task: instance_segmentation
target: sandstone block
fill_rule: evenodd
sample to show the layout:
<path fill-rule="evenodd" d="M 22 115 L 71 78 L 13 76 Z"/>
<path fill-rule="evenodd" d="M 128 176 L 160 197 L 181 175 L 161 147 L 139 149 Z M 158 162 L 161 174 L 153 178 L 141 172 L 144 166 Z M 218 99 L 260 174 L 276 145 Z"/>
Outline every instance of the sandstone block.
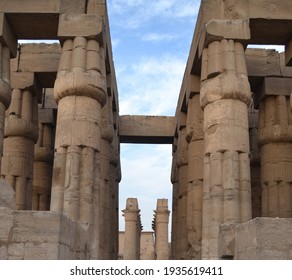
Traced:
<path fill-rule="evenodd" d="M 7 208 L 2 208 L 1 206 L 0 211 L 0 244 L 8 244 L 8 243 L 10 240 L 10 235 L 13 225 L 13 211 Z"/>
<path fill-rule="evenodd" d="M 276 218 L 256 218 L 246 223 L 237 225 L 235 228 L 235 259 L 256 259 L 260 260 L 275 259 L 287 259 L 289 258 L 292 246 L 292 242 L 290 237 L 292 232 L 292 219 Z"/>
<path fill-rule="evenodd" d="M 15 209 L 15 192 L 11 185 L 6 181 L 1 179 L 0 180 L 0 207 L 6 207 L 11 209 Z"/>

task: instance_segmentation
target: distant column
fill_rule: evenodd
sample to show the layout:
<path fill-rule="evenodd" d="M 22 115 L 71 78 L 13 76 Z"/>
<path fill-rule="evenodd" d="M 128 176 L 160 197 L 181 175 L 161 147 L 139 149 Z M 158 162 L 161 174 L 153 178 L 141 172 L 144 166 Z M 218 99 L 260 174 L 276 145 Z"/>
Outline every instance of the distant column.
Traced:
<path fill-rule="evenodd" d="M 168 200 L 166 199 L 158 199 L 157 202 L 157 206 L 155 212 L 153 225 L 153 229 L 155 233 L 155 247 L 156 259 L 159 260 L 168 260 L 169 258 L 169 250 L 168 231 L 169 215 L 170 211 L 168 209 Z"/>
<path fill-rule="evenodd" d="M 225 39 L 212 42 L 203 50 L 202 61 L 200 102 L 204 112 L 204 179 L 203 224 L 202 259 L 218 259 L 218 243 L 219 225 L 225 223 L 232 224 L 245 222 L 251 219 L 251 197 L 248 124 L 248 106 L 251 100 L 250 86 L 248 80 L 245 60 L 244 47 L 241 43 Z"/>
<path fill-rule="evenodd" d="M 54 111 L 55 110 L 51 109 L 39 108 L 39 137 L 37 143 L 35 144 L 34 159 L 33 187 L 32 194 L 32 210 L 46 211 L 50 209 L 50 200 L 51 194 L 52 176 L 54 152 L 55 120 Z"/>
<path fill-rule="evenodd" d="M 267 217 L 276 217 L 285 218 L 292 217 L 292 198 L 291 194 L 292 190 L 292 116 L 290 106 L 290 94 L 292 79 L 284 78 L 265 77 L 261 92 L 262 96 L 259 111 L 259 135 L 261 167 L 262 210 L 262 216 Z"/>
<path fill-rule="evenodd" d="M 1 177 L 9 182 L 15 190 L 16 194 L 16 209 L 21 210 L 30 210 L 32 205 L 32 185 L 33 173 L 34 151 L 34 145 L 37 141 L 38 137 L 38 95 L 41 90 L 38 85 L 33 73 L 27 73 L 13 72 L 12 81 L 12 89 L 13 87 L 11 104 L 6 113 L 4 147 L 2 160 Z"/>
<path fill-rule="evenodd" d="M 261 172 L 260 163 L 260 150 L 258 144 L 258 120 L 259 112 L 251 106 L 249 109 L 249 129 L 250 151 L 250 158 L 251 178 L 251 182 L 252 214 L 252 218 L 261 217 L 261 183 L 260 176 Z"/>
<path fill-rule="evenodd" d="M 122 211 L 125 218 L 125 227 L 124 250 L 124 260 L 136 260 L 140 259 L 140 237 L 142 228 L 140 218 L 140 210 L 138 204 L 138 202 L 136 198 L 128 198 L 126 204 L 126 209 Z"/>

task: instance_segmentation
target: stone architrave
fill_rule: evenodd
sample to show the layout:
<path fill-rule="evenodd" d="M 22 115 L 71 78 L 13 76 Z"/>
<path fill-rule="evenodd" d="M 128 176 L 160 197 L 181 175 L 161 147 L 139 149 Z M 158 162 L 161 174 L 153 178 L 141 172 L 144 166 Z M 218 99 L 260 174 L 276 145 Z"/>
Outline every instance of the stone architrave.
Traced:
<path fill-rule="evenodd" d="M 233 40 L 224 40 L 211 42 L 203 51 L 202 61 L 200 102 L 204 112 L 204 157 L 203 218 L 202 259 L 218 259 L 218 236 L 220 224 L 227 223 L 231 224 L 245 222 L 251 219 L 251 197 L 249 151 L 248 116 L 248 106 L 251 100 L 250 86 L 248 80 L 245 59 L 244 48 L 242 44 Z"/>
<path fill-rule="evenodd" d="M 292 83 L 292 79 L 278 77 L 267 77 L 264 81 L 262 89 L 262 93 L 263 97 L 260 103 L 259 112 L 259 138 L 260 150 L 261 172 L 262 206 L 262 217 L 268 217 L 292 218 L 292 199 L 291 195 L 292 173 L 292 114 L 290 108 L 290 87 Z"/>
<path fill-rule="evenodd" d="M 1 177 L 8 181 L 15 190 L 16 208 L 18 210 L 30 210 L 32 205 L 32 185 L 33 173 L 34 151 L 34 145 L 37 141 L 38 137 L 38 95 L 40 91 L 40 88 L 34 76 L 34 73 L 28 73 L 12 72 L 12 97 L 10 106 L 6 112 L 5 127 L 5 135 L 2 161 L 1 172 Z"/>

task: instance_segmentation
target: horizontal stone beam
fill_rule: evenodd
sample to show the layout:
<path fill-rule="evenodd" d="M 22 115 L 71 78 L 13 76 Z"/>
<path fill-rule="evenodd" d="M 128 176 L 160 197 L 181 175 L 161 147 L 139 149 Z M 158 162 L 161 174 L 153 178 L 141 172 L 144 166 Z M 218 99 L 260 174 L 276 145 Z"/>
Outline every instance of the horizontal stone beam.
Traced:
<path fill-rule="evenodd" d="M 125 115 L 120 117 L 120 131 L 119 129 L 120 141 L 122 143 L 130 143 L 153 144 L 172 144 L 174 136 L 176 122 L 175 117 L 157 116 Z"/>

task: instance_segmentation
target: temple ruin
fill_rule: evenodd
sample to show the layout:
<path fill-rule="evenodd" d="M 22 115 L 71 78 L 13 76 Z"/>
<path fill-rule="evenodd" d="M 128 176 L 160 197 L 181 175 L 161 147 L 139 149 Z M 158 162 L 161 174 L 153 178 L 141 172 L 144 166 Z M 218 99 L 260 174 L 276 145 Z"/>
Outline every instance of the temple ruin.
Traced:
<path fill-rule="evenodd" d="M 292 112 L 292 6 L 285 0 L 202 0 L 180 91 L 175 116 L 120 116 L 118 96 L 106 4 L 106 0 L 0 0 L 0 143 L 1 163 L 0 202 L 0 259 L 118 259 L 119 244 L 118 205 L 119 183 L 121 179 L 120 158 L 120 143 L 144 143 L 173 144 L 172 175 L 173 195 L 170 255 L 168 255 L 167 228 L 169 213 L 167 202 L 162 199 L 158 201 L 154 222 L 156 259 L 292 259 Z M 133 235 L 124 254 L 125 259 L 138 259 L 139 229 L 139 210 L 137 201 L 131 198 L 125 210 L 126 228 Z M 253 49 L 247 47 L 254 44 L 285 45 L 283 54 L 271 49 Z M 55 44 L 17 44 L 20 39 L 60 40 Z"/>

